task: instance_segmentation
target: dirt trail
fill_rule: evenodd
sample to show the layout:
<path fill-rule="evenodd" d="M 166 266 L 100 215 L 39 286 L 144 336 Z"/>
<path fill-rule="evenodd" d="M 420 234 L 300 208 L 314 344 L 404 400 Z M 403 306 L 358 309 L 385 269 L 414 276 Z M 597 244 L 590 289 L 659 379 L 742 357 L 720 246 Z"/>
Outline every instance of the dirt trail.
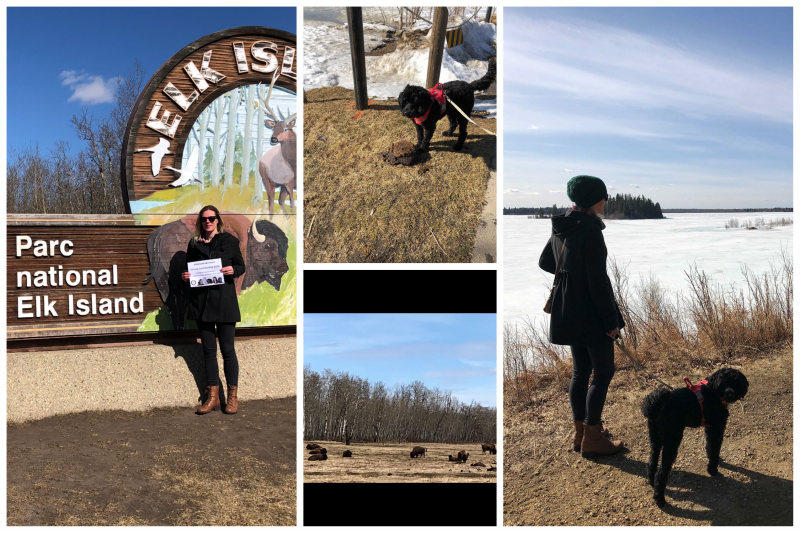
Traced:
<path fill-rule="evenodd" d="M 197 417 L 191 408 L 158 409 L 145 412 L 97 411 L 58 416 L 19 425 L 9 425 L 7 431 L 7 525 L 296 525 L 296 397 L 282 399 L 242 402 L 239 415 L 229 416 L 216 412 Z"/>
<path fill-rule="evenodd" d="M 348 446 L 340 442 L 312 441 L 327 449 L 328 461 L 308 461 L 309 452 L 304 448 L 310 441 L 306 441 L 303 446 L 305 453 L 303 469 L 305 483 L 493 483 L 497 481 L 496 471 L 488 471 L 488 467 L 497 467 L 494 463 L 497 456 L 482 452 L 480 444 L 386 443 L 381 444 L 365 443 L 352 443 Z M 470 453 L 467 464 L 461 463 L 449 462 L 448 455 L 456 455 L 460 449 Z M 427 448 L 426 456 L 412 459 L 410 455 L 412 448 L 417 445 Z M 342 457 L 342 453 L 349 449 L 354 456 L 348 458 Z M 484 467 L 471 465 L 479 462 L 484 463 Z"/>
<path fill-rule="evenodd" d="M 749 379 L 750 387 L 745 401 L 732 406 L 721 454 L 720 476 L 712 477 L 707 474 L 703 431 L 687 428 L 666 492 L 667 506 L 661 511 L 652 502 L 652 489 L 644 478 L 649 449 L 646 424 L 639 410 L 640 401 L 652 388 L 638 385 L 639 381 L 630 371 L 618 371 L 609 394 L 603 417 L 614 438 L 625 440 L 627 450 L 620 455 L 588 461 L 568 449 L 571 438 L 571 416 L 566 394 L 553 391 L 541 400 L 541 405 L 524 410 L 505 407 L 504 501 L 504 525 L 675 525 L 679 526 L 702 525 L 792 525 L 793 456 L 792 411 L 792 346 L 763 359 L 745 362 L 739 367 Z M 687 376 L 695 382 L 711 374 L 713 369 L 704 372 L 696 371 Z M 684 375 L 675 375 L 665 381 L 678 385 Z"/>

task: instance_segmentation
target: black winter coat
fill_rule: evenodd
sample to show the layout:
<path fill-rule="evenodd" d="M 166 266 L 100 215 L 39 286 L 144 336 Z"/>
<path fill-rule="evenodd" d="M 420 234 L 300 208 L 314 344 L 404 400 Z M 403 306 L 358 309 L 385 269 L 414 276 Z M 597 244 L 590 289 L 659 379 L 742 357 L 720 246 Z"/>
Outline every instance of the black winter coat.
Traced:
<path fill-rule="evenodd" d="M 565 256 L 561 268 L 561 273 L 555 288 L 550 324 L 549 339 L 553 344 L 579 346 L 590 346 L 609 340 L 606 332 L 625 325 L 613 295 L 612 285 L 606 271 L 607 250 L 602 233 L 605 226 L 600 219 L 578 211 L 570 211 L 566 214 L 552 217 L 552 234 L 539 259 L 539 267 L 555 275 L 558 255 L 566 238 Z"/>
<path fill-rule="evenodd" d="M 189 244 L 186 257 L 187 263 L 197 261 L 220 258 L 224 267 L 233 266 L 233 275 L 224 275 L 225 283 L 221 285 L 189 289 L 188 319 L 209 322 L 234 323 L 239 322 L 241 318 L 234 280 L 245 272 L 245 264 L 240 249 L 240 242 L 236 237 L 228 233 L 217 233 L 208 244 L 211 253 L 206 252 L 196 241 L 192 240 Z"/>

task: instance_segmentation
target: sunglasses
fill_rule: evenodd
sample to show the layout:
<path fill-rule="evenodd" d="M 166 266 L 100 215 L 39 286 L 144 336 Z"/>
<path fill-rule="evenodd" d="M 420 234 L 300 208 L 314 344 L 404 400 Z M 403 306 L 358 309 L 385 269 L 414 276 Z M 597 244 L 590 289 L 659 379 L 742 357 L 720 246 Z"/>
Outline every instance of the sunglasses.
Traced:
<path fill-rule="evenodd" d="M 208 217 L 201 217 L 201 222 L 206 222 L 206 221 L 214 223 L 212 222 L 214 222 L 218 219 L 217 218 L 216 216 L 210 216 Z"/>

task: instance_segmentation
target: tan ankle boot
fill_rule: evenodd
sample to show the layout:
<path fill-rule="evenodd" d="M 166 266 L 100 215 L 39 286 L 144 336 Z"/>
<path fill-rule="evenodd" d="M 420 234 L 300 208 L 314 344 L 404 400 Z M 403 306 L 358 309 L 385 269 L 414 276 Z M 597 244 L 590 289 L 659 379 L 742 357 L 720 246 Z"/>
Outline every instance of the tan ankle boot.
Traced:
<path fill-rule="evenodd" d="M 600 424 L 591 426 L 584 424 L 584 433 L 583 440 L 581 444 L 581 453 L 584 458 L 590 458 L 599 455 L 609 455 L 617 453 L 622 449 L 623 445 L 622 441 L 617 440 L 613 441 L 609 440 L 601 435 L 601 428 Z"/>
<path fill-rule="evenodd" d="M 238 399 L 237 395 L 238 391 L 238 386 L 228 386 L 228 393 L 226 403 L 223 412 L 226 414 L 236 414 L 238 411 Z"/>
<path fill-rule="evenodd" d="M 584 435 L 584 425 L 582 421 L 576 420 L 574 422 L 575 430 L 575 434 L 572 445 L 572 450 L 576 452 L 581 452 L 581 446 Z M 605 438 L 607 438 L 609 434 L 608 430 L 602 427 L 602 421 L 600 424 L 600 434 Z"/>
<path fill-rule="evenodd" d="M 577 452 L 581 452 L 581 444 L 583 440 L 584 434 L 584 426 L 582 421 L 576 420 L 574 422 L 575 431 L 575 435 L 573 439 L 572 447 L 573 451 Z"/>
<path fill-rule="evenodd" d="M 206 389 L 206 400 L 196 412 L 199 415 L 203 415 L 216 410 L 220 407 L 219 394 L 219 386 L 208 386 Z"/>

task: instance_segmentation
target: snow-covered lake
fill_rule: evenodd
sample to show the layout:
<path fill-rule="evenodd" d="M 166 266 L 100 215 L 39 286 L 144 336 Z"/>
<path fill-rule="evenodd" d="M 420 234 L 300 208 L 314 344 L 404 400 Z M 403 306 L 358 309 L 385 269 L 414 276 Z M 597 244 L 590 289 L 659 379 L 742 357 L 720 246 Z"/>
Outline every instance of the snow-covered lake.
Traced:
<path fill-rule="evenodd" d="M 793 225 L 779 226 L 766 230 L 725 229 L 725 222 L 735 217 L 741 222 L 762 218 L 766 221 L 784 218 L 793 219 L 793 213 L 730 213 L 666 214 L 667 220 L 605 220 L 606 228 L 603 233 L 609 253 L 609 261 L 614 257 L 619 263 L 626 264 L 631 286 L 651 274 L 671 293 L 689 288 L 683 273 L 694 263 L 716 281 L 726 284 L 744 282 L 740 267 L 745 265 L 754 272 L 761 273 L 769 270 L 769 260 L 776 261 L 782 248 L 792 253 Z M 503 291 L 504 321 L 509 324 L 518 323 L 527 316 L 540 319 L 545 317 L 542 308 L 547 297 L 552 276 L 538 268 L 538 259 L 550 235 L 551 224 L 549 219 L 529 219 L 525 216 L 504 216 L 504 280 Z"/>
<path fill-rule="evenodd" d="M 306 90 L 315 88 L 341 86 L 350 89 L 354 87 L 345 7 L 313 7 L 304 9 L 303 43 L 304 51 L 304 86 Z M 367 84 L 370 98 L 397 98 L 408 83 L 425 86 L 429 49 L 414 50 L 404 49 L 382 56 L 366 56 Z M 440 77 L 442 83 L 458 79 L 472 81 L 481 78 L 488 69 L 488 58 L 495 53 L 490 43 L 496 42 L 496 25 L 480 22 L 485 16 L 485 8 L 481 8 L 484 13 L 479 12 L 475 18 L 464 25 L 464 44 L 445 50 Z M 387 31 L 399 29 L 388 20 L 384 25 L 384 16 L 390 8 L 384 8 L 384 14 L 377 8 L 363 8 L 365 50 L 370 51 L 381 43 Z M 475 110 L 484 110 L 492 113 L 484 118 L 496 118 L 496 100 L 476 100 Z M 419 20 L 414 29 L 427 29 L 431 25 Z M 472 14 L 468 9 L 466 18 Z"/>

